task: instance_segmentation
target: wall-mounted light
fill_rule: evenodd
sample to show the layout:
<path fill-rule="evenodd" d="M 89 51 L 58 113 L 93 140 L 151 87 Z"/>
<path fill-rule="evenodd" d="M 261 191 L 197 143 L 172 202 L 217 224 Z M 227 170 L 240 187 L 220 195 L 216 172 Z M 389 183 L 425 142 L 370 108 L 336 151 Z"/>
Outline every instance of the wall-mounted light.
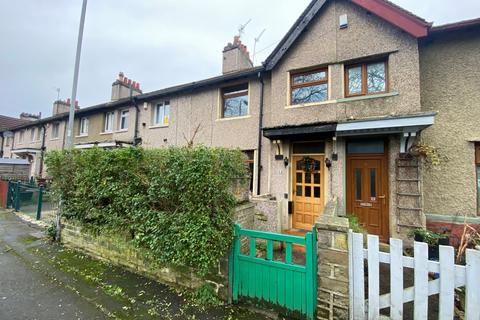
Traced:
<path fill-rule="evenodd" d="M 288 157 L 284 157 L 283 159 L 285 167 L 287 167 L 289 165 L 289 161 Z"/>
<path fill-rule="evenodd" d="M 328 158 L 326 158 L 325 161 L 325 165 L 329 170 L 332 165 L 332 161 Z"/>

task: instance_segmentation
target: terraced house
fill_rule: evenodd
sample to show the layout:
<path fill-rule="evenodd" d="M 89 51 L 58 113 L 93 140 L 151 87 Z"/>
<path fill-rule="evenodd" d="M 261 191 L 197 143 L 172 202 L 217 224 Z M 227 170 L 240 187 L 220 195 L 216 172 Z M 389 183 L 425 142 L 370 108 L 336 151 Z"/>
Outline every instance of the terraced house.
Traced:
<path fill-rule="evenodd" d="M 466 215 L 471 223 L 478 223 L 480 177 L 480 114 L 478 85 L 480 81 L 480 19 L 442 26 L 435 26 L 388 1 L 380 0 L 313 0 L 262 65 L 257 67 L 252 66 L 247 49 L 238 36 L 223 49 L 223 74 L 216 77 L 146 93 L 140 90 L 139 84 L 128 79 L 121 73 L 112 85 L 112 100 L 100 105 L 77 109 L 75 116 L 75 148 L 141 145 L 147 149 L 191 143 L 240 148 L 244 151 L 252 173 L 251 194 L 268 217 L 267 229 L 278 231 L 310 229 L 319 215 L 327 208 L 341 215 L 355 214 L 369 233 L 377 234 L 386 242 L 390 236 L 404 236 L 411 227 L 426 226 L 451 228 Z M 41 160 L 45 151 L 64 148 L 67 103 L 56 101 L 53 116 L 12 128 L 13 140 L 9 146 L 4 144 L 4 157 L 29 157 L 35 164 L 31 175 L 42 176 L 46 174 Z M 420 143 L 439 149 L 440 166 L 427 168 L 419 158 L 408 155 L 410 147 Z"/>

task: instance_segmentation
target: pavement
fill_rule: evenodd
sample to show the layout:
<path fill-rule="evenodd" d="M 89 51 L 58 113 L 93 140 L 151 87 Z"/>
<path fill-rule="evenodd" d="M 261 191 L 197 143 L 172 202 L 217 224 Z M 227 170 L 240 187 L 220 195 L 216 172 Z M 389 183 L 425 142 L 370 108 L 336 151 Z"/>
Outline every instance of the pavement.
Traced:
<path fill-rule="evenodd" d="M 81 253 L 50 242 L 46 239 L 44 231 L 25 223 L 12 213 L 0 210 L 0 320 L 33 319 L 43 320 L 58 319 L 230 319 L 268 319 L 272 315 L 256 313 L 236 305 L 222 305 L 205 308 L 195 302 L 190 292 L 169 287 L 123 269 L 91 258 Z"/>

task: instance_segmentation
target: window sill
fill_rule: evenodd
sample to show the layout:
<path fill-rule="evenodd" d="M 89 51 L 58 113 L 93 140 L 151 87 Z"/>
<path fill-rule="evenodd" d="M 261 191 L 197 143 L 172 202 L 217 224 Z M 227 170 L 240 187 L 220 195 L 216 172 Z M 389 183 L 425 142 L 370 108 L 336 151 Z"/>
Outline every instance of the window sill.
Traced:
<path fill-rule="evenodd" d="M 128 127 L 127 129 L 123 129 L 117 130 L 114 132 L 117 133 L 128 132 Z"/>
<path fill-rule="evenodd" d="M 302 104 L 290 105 L 285 106 L 285 109 L 293 109 L 307 107 L 313 106 L 317 106 L 331 104 L 336 102 L 336 100 L 325 100 L 327 101 L 314 102 Z"/>
<path fill-rule="evenodd" d="M 155 125 L 149 126 L 149 129 L 164 128 L 165 128 L 169 127 L 168 123 L 167 125 Z"/>
<path fill-rule="evenodd" d="M 56 138 L 51 138 L 50 141 L 56 141 L 61 139 L 58 137 Z"/>
<path fill-rule="evenodd" d="M 101 132 L 100 135 L 106 135 L 113 134 L 113 132 L 111 131 L 107 131 L 109 132 Z"/>
<path fill-rule="evenodd" d="M 397 92 L 391 92 L 387 93 L 375 94 L 359 96 L 343 98 L 337 99 L 337 102 L 349 102 L 353 101 L 364 100 L 373 99 L 390 97 L 399 95 L 399 93 Z"/>
<path fill-rule="evenodd" d="M 89 137 L 88 136 L 88 134 L 82 134 L 75 136 L 75 138 Z"/>
<path fill-rule="evenodd" d="M 235 120 L 246 119 L 251 118 L 251 115 L 246 115 L 246 116 L 231 117 L 223 118 L 219 118 L 215 120 L 217 121 L 224 121 Z"/>

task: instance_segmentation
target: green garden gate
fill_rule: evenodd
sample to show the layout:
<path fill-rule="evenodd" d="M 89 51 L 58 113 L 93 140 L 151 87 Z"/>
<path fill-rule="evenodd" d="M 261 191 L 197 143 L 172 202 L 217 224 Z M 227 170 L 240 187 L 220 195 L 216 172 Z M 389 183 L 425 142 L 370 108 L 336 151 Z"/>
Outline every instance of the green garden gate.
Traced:
<path fill-rule="evenodd" d="M 240 297 L 259 299 L 305 315 L 309 319 L 314 319 L 316 306 L 317 278 L 317 264 L 316 233 L 315 228 L 304 237 L 252 230 L 242 229 L 239 225 L 235 225 L 235 239 L 230 261 L 230 281 L 233 301 L 238 301 Z M 292 248 L 295 244 L 305 246 L 305 264 L 295 264 L 292 258 Z M 274 259 L 274 241 L 283 243 L 285 251 L 280 260 Z M 261 242 L 266 245 L 266 251 L 264 257 L 257 255 L 257 249 Z M 242 253 L 242 242 L 244 247 L 248 247 L 248 253 Z M 264 239 L 259 241 L 256 239 Z"/>

